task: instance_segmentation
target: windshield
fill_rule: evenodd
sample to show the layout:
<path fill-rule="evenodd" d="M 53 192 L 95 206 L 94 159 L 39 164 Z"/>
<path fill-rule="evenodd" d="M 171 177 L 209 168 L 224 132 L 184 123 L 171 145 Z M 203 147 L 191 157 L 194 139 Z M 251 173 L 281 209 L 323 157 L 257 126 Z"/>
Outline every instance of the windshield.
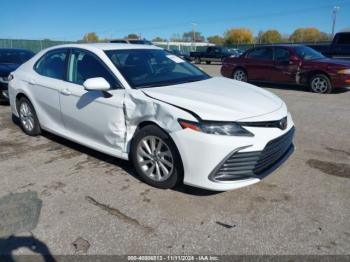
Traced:
<path fill-rule="evenodd" d="M 17 64 L 21 64 L 25 62 L 30 59 L 33 55 L 33 53 L 26 51 L 5 50 L 0 50 L 0 63 Z"/>
<path fill-rule="evenodd" d="M 234 54 L 234 53 L 231 48 L 228 48 L 224 47 L 220 50 L 222 50 L 222 53 L 229 54 Z"/>
<path fill-rule="evenodd" d="M 131 87 L 136 88 L 154 87 L 168 85 L 172 85 L 208 79 L 210 77 L 199 69 L 191 64 L 172 54 L 163 50 L 151 49 L 132 49 L 128 50 L 110 50 L 105 52 L 123 76 L 128 82 Z"/>
<path fill-rule="evenodd" d="M 325 57 L 322 54 L 311 48 L 306 46 L 298 46 L 294 48 L 298 56 L 305 60 L 312 60 L 321 59 Z"/>

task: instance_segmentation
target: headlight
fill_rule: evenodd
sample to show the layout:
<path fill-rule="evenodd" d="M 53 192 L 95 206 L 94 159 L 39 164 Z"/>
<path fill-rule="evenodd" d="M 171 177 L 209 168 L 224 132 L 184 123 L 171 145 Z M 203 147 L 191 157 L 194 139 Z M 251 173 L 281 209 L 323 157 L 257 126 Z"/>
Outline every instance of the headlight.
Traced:
<path fill-rule="evenodd" d="M 344 69 L 337 72 L 340 74 L 350 74 L 350 69 Z"/>
<path fill-rule="evenodd" d="M 193 130 L 209 134 L 221 135 L 236 136 L 247 136 L 251 137 L 254 136 L 253 134 L 238 124 L 234 122 L 224 122 L 208 121 L 196 122 L 179 119 L 178 121 L 182 128 L 189 128 Z"/>

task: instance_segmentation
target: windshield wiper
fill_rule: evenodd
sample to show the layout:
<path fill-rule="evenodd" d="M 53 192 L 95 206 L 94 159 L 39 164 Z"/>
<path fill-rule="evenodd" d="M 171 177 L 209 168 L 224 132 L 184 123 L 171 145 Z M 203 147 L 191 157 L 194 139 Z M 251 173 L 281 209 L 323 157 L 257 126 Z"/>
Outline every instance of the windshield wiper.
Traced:
<path fill-rule="evenodd" d="M 199 79 L 194 79 L 184 80 L 177 82 L 170 82 L 159 84 L 161 83 L 150 84 L 148 85 L 136 86 L 137 89 L 144 88 L 158 87 L 172 85 L 177 85 L 185 83 L 195 82 L 203 80 L 206 80 L 202 78 Z"/>
<path fill-rule="evenodd" d="M 166 83 L 167 84 L 163 84 L 155 83 L 157 84 L 153 84 L 138 86 L 135 87 L 138 89 L 145 88 L 158 87 L 170 85 L 172 84 Z"/>
<path fill-rule="evenodd" d="M 198 81 L 205 80 L 203 79 L 189 79 L 191 80 L 186 80 L 182 82 L 184 83 L 197 82 Z"/>

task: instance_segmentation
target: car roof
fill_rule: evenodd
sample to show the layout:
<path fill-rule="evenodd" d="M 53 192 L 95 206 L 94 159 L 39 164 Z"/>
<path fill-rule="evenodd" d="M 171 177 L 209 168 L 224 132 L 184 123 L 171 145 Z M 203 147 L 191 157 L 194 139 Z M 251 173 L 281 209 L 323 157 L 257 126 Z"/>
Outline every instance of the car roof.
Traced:
<path fill-rule="evenodd" d="M 108 50 L 113 50 L 134 49 L 163 49 L 152 45 L 141 45 L 137 44 L 117 43 L 81 43 L 79 44 L 67 44 L 54 46 L 54 47 L 49 49 L 66 48 L 74 48 L 93 49 L 97 50 L 96 49 L 105 51 Z"/>
<path fill-rule="evenodd" d="M 258 45 L 254 47 L 251 48 L 267 47 L 284 47 L 291 48 L 300 46 L 304 46 L 306 45 L 298 44 L 268 44 L 264 45 Z"/>

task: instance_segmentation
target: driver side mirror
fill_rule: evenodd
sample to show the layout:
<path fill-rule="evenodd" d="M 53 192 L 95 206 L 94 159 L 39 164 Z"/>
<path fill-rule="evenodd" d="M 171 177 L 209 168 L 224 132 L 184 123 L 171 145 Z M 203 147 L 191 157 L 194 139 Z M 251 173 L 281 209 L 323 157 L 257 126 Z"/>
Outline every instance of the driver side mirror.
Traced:
<path fill-rule="evenodd" d="M 90 78 L 84 81 L 83 85 L 86 90 L 91 91 L 106 91 L 110 89 L 110 84 L 102 77 L 98 77 L 94 78 Z"/>

